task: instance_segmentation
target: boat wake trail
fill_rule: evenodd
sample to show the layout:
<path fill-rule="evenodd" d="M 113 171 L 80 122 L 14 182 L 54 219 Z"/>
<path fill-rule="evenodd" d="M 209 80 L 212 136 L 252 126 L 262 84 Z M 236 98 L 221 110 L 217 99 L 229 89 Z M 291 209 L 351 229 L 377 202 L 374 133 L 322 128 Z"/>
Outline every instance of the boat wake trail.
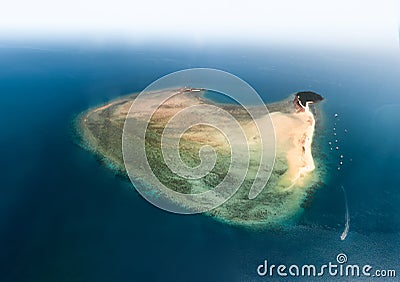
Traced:
<path fill-rule="evenodd" d="M 342 234 L 341 234 L 340 238 L 342 241 L 346 239 L 349 229 L 350 220 L 348 206 L 347 197 L 346 192 L 343 186 L 341 186 L 341 187 L 343 191 L 345 203 L 345 210 L 346 208 L 345 217 L 345 228 Z"/>

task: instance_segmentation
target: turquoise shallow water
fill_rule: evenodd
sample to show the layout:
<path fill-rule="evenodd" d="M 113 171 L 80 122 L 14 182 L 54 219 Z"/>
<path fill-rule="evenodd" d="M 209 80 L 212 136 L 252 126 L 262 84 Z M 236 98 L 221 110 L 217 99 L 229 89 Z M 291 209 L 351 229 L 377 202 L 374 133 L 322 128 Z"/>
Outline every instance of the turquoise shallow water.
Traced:
<path fill-rule="evenodd" d="M 0 281 L 186 281 L 258 281 L 256 267 L 266 258 L 275 263 L 322 263 L 334 261 L 338 253 L 346 253 L 351 262 L 389 269 L 398 267 L 400 224 L 399 168 L 400 163 L 398 125 L 400 121 L 400 81 L 400 55 L 375 53 L 357 54 L 341 51 L 285 50 L 246 48 L 234 50 L 227 48 L 156 49 L 147 46 L 125 47 L 97 47 L 85 45 L 36 43 L 32 45 L 7 44 L 0 48 L 0 83 L 1 103 L 0 143 L 2 182 L 0 190 Z M 245 80 L 257 90 L 266 102 L 281 100 L 297 90 L 312 90 L 324 95 L 322 126 L 315 143 L 330 172 L 326 185 L 316 192 L 311 206 L 306 210 L 296 225 L 276 230 L 255 231 L 228 226 L 201 215 L 187 216 L 169 214 L 152 206 L 140 197 L 127 181 L 116 176 L 92 155 L 75 144 L 70 124 L 75 115 L 88 108 L 130 92 L 140 91 L 157 78 L 174 71 L 191 67 L 210 67 L 229 71 Z M 339 237 L 344 227 L 344 203 L 341 185 L 347 190 L 350 219 L 350 233 L 344 242 Z M 331 151 L 328 142 L 337 140 L 344 159 L 342 169 L 337 171 L 339 152 Z M 334 137 L 333 126 L 337 133 Z"/>

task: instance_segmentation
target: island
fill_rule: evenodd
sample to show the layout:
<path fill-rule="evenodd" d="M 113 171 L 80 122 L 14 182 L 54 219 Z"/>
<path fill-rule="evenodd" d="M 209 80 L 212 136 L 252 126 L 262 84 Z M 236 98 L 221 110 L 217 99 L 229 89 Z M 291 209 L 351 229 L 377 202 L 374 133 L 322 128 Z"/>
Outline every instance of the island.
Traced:
<path fill-rule="evenodd" d="M 316 126 L 315 109 L 313 104 L 323 100 L 322 95 L 309 91 L 298 92 L 284 100 L 266 105 L 275 130 L 275 162 L 268 182 L 263 190 L 253 199 L 249 199 L 249 191 L 255 177 L 258 166 L 258 151 L 260 139 L 254 123 L 246 110 L 238 104 L 220 103 L 206 97 L 207 90 L 184 87 L 175 89 L 167 89 L 158 91 L 174 91 L 178 94 L 167 101 L 157 110 L 147 128 L 146 135 L 146 151 L 148 163 L 160 181 L 174 191 L 185 193 L 197 193 L 213 188 L 224 179 L 228 171 L 230 157 L 229 145 L 222 134 L 212 127 L 201 125 L 193 127 L 182 135 L 179 148 L 182 160 L 189 166 L 199 165 L 199 149 L 206 144 L 212 146 L 217 154 L 217 160 L 212 171 L 200 179 L 186 179 L 175 175 L 165 163 L 161 149 L 161 135 L 166 124 L 177 112 L 194 105 L 215 105 L 231 114 L 244 130 L 251 154 L 247 175 L 237 192 L 223 204 L 205 213 L 219 221 L 230 224 L 256 227 L 277 226 L 295 221 L 305 208 L 310 205 L 313 191 L 321 185 L 323 178 L 323 170 L 313 156 L 313 140 Z M 126 176 L 122 148 L 122 135 L 125 121 L 130 108 L 138 94 L 131 94 L 114 100 L 106 104 L 88 110 L 78 116 L 76 123 L 76 129 L 80 137 L 80 145 L 93 153 L 118 175 Z M 137 174 L 137 178 L 147 178 L 139 169 Z M 149 95 L 148 103 L 152 103 L 151 97 L 158 95 Z"/>

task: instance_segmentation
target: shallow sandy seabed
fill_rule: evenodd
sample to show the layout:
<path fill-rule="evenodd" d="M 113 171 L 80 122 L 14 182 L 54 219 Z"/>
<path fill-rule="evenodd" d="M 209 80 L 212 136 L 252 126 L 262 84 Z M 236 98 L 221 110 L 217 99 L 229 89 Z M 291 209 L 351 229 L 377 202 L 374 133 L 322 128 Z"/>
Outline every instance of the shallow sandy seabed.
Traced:
<path fill-rule="evenodd" d="M 315 164 L 312 152 L 312 143 L 316 124 L 314 116 L 307 104 L 304 111 L 296 111 L 292 101 L 293 96 L 280 102 L 267 105 L 275 131 L 276 158 L 271 176 L 266 186 L 255 199 L 250 200 L 248 194 L 259 166 L 260 150 L 261 146 L 257 128 L 248 113 L 239 106 L 227 104 L 218 104 L 203 98 L 202 93 L 187 93 L 183 91 L 162 105 L 153 116 L 146 135 L 146 150 L 149 163 L 155 173 L 162 183 L 174 190 L 184 193 L 198 193 L 213 188 L 224 178 L 228 170 L 230 160 L 230 151 L 228 142 L 220 132 L 211 127 L 203 126 L 196 126 L 186 132 L 182 137 L 180 150 L 183 160 L 191 166 L 199 165 L 198 151 L 205 143 L 214 147 L 218 155 L 217 164 L 209 175 L 199 180 L 187 180 L 176 176 L 168 168 L 163 161 L 160 144 L 162 130 L 173 115 L 185 108 L 195 105 L 205 104 L 216 105 L 232 114 L 238 121 L 246 136 L 250 151 L 250 163 L 245 180 L 235 194 L 224 204 L 206 213 L 216 219 L 228 223 L 255 227 L 276 226 L 293 222 L 302 211 L 302 205 L 308 193 L 321 183 L 322 173 Z M 79 117 L 78 128 L 84 147 L 106 160 L 110 167 L 119 173 L 126 174 L 122 153 L 121 137 L 125 120 L 130 107 L 136 95 L 128 95 L 101 106 L 90 109 Z M 152 92 L 148 100 L 149 105 L 154 104 L 157 98 L 157 92 Z M 146 181 L 146 174 L 137 167 L 137 177 Z M 138 111 L 133 117 L 140 122 L 142 112 Z M 193 114 L 193 124 L 197 120 Z M 178 89 L 166 91 L 181 91 Z M 209 112 L 211 119 L 213 114 Z"/>

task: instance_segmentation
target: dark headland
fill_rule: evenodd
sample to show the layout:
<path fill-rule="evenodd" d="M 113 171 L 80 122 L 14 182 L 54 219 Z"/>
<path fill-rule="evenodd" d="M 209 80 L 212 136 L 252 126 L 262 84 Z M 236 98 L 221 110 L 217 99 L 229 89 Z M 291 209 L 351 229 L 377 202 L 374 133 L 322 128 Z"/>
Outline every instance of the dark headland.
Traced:
<path fill-rule="evenodd" d="M 307 103 L 314 103 L 322 101 L 324 98 L 320 95 L 314 92 L 310 91 L 302 91 L 296 93 L 293 102 L 297 111 L 302 110 L 303 110 Z"/>

